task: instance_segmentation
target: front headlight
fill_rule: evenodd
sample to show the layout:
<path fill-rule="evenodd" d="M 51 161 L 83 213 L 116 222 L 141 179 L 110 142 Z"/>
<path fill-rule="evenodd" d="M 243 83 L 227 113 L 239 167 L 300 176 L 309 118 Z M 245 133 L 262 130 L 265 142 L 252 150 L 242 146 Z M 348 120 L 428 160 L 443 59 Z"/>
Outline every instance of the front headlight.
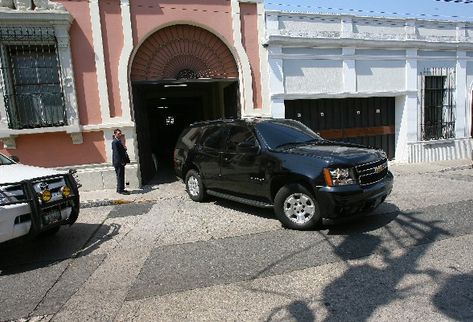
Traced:
<path fill-rule="evenodd" d="M 9 203 L 13 201 L 12 198 L 11 198 L 7 195 L 1 191 L 0 192 L 0 205 L 4 205 Z"/>
<path fill-rule="evenodd" d="M 324 170 L 324 176 L 327 186 L 340 186 L 345 185 L 356 184 L 356 179 L 354 174 L 354 170 L 351 168 L 336 168 L 332 169 L 326 168 Z"/>

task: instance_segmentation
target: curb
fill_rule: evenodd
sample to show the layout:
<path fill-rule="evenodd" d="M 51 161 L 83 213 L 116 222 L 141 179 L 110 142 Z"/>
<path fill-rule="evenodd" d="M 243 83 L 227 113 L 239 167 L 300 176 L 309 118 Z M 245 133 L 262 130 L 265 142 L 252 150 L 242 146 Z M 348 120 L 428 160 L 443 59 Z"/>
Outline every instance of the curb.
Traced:
<path fill-rule="evenodd" d="M 85 201 L 80 203 L 80 208 L 89 208 L 107 206 L 113 205 L 117 205 L 133 203 L 135 201 L 134 200 L 114 199 L 104 199 L 102 200 L 93 200 Z"/>
<path fill-rule="evenodd" d="M 94 200 L 90 200 L 84 201 L 80 203 L 80 208 L 88 208 L 99 207 L 108 206 L 123 205 L 133 203 L 151 203 L 156 202 L 156 199 L 143 199 L 139 198 L 141 199 L 124 200 L 126 199 L 112 199 Z"/>

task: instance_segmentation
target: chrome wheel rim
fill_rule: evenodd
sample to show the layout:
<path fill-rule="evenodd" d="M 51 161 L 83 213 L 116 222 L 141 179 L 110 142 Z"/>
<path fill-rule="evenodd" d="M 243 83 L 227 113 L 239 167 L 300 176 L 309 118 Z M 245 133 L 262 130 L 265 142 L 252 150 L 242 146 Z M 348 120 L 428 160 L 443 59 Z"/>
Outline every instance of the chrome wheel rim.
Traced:
<path fill-rule="evenodd" d="M 188 185 L 188 190 L 191 195 L 194 196 L 194 197 L 199 195 L 199 191 L 200 192 L 198 179 L 194 176 L 190 176 L 192 177 L 189 177 L 187 185 Z"/>
<path fill-rule="evenodd" d="M 307 195 L 303 193 L 293 193 L 286 198 L 284 202 L 284 212 L 288 219 L 297 224 L 304 224 L 311 220 L 314 216 L 316 212 L 316 209 L 312 198 Z"/>

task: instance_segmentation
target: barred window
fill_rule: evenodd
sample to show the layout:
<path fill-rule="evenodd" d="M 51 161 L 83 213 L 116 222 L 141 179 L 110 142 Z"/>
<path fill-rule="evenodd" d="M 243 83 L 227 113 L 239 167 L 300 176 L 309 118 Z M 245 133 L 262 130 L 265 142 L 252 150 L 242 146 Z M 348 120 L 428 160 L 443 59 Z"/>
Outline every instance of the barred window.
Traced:
<path fill-rule="evenodd" d="M 61 74 L 56 44 L 52 35 L 48 32 L 38 33 L 37 28 L 32 35 L 28 28 L 23 30 L 2 34 L 1 53 L 1 73 L 3 80 L 3 93 L 9 128 L 16 129 L 62 126 L 67 125 L 65 105 L 61 81 Z"/>
<path fill-rule="evenodd" d="M 424 72 L 422 80 L 422 121 L 421 128 L 423 140 L 447 139 L 455 137 L 455 107 L 454 96 L 455 72 L 453 68 L 434 68 Z"/>

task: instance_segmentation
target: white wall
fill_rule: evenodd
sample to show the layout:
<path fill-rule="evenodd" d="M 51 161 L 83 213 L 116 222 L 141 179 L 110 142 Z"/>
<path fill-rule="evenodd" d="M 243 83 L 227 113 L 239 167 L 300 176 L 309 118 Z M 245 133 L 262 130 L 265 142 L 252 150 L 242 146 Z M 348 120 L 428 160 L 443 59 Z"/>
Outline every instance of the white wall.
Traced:
<path fill-rule="evenodd" d="M 284 60 L 284 66 L 283 70 L 285 78 L 285 93 L 317 93 L 338 92 L 343 85 L 342 61 L 320 60 Z"/>
<path fill-rule="evenodd" d="M 384 91 L 388 89 L 391 91 L 401 91 L 405 89 L 405 68 L 406 64 L 405 61 L 393 61 L 371 60 L 356 60 L 357 90 L 359 92 L 369 92 Z"/>
<path fill-rule="evenodd" d="M 396 19 L 300 13 L 269 12 L 271 29 L 266 30 L 266 44 L 268 48 L 268 58 L 271 71 L 269 77 L 270 89 L 271 115 L 275 117 L 284 117 L 284 100 L 356 97 L 395 97 L 395 112 L 396 162 L 418 162 L 462 158 L 471 154 L 471 134 L 473 75 L 473 22 L 432 21 L 411 19 Z M 430 68 L 456 68 L 456 130 L 454 139 L 422 142 L 420 132 L 421 93 L 418 79 L 422 72 Z"/>

